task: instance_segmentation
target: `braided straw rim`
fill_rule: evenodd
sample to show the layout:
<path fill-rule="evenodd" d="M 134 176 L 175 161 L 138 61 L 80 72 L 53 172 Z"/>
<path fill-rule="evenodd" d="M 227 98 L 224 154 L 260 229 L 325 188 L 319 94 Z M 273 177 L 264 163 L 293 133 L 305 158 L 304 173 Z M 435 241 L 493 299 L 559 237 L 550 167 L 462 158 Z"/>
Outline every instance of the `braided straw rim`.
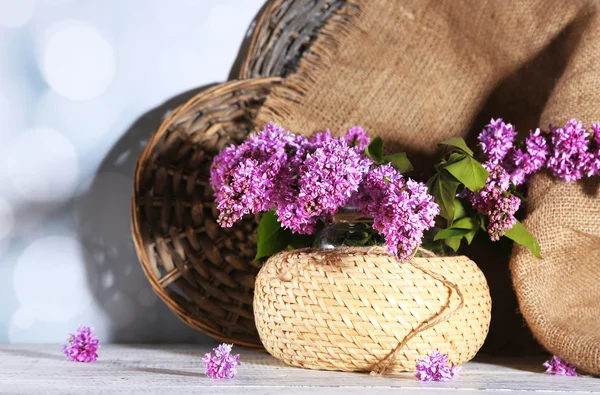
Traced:
<path fill-rule="evenodd" d="M 238 77 L 241 79 L 265 76 L 286 76 L 295 71 L 300 61 L 319 34 L 322 28 L 331 17 L 340 10 L 349 7 L 357 7 L 354 3 L 347 0 L 270 0 L 256 22 L 246 55 L 240 66 Z"/>
<path fill-rule="evenodd" d="M 253 119 L 272 86 L 282 80 L 278 77 L 229 82 L 212 87 L 198 94 L 168 115 L 138 158 L 135 171 L 133 196 L 131 203 L 133 240 L 144 272 L 155 292 L 180 319 L 190 326 L 221 341 L 233 343 L 257 350 L 263 349 L 253 324 L 252 297 L 255 276 L 260 264 L 253 262 L 255 220 L 250 217 L 227 231 L 216 226 L 217 212 L 208 180 L 208 170 L 213 156 L 230 143 L 242 141 L 254 128 Z"/>
<path fill-rule="evenodd" d="M 430 353 L 433 348 L 449 354 L 450 360 L 459 365 L 473 358 L 483 344 L 488 332 L 491 315 L 491 299 L 485 278 L 475 263 L 465 256 L 451 257 L 427 257 L 415 258 L 409 263 L 400 264 L 381 247 L 354 247 L 345 249 L 324 250 L 310 249 L 282 252 L 270 258 L 258 274 L 255 288 L 254 311 L 258 331 L 267 351 L 280 360 L 291 365 L 315 369 L 354 371 L 369 371 L 379 374 L 395 371 L 414 370 L 416 359 Z"/>

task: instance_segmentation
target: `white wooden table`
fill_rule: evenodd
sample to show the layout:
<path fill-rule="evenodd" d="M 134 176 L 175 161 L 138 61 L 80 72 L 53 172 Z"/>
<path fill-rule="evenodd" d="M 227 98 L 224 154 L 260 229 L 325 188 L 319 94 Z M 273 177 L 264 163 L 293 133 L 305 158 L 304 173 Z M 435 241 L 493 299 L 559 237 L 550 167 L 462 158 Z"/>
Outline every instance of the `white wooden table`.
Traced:
<path fill-rule="evenodd" d="M 600 379 L 589 377 L 556 377 L 545 375 L 541 365 L 543 359 L 516 360 L 480 358 L 463 366 L 460 381 L 428 383 L 419 383 L 411 373 L 396 374 L 391 377 L 382 378 L 360 373 L 314 371 L 286 366 L 267 354 L 238 350 L 242 364 L 235 380 L 213 380 L 205 376 L 201 357 L 212 348 L 207 346 L 164 345 L 160 346 L 126 345 L 106 345 L 101 347 L 98 361 L 89 364 L 64 361 L 60 345 L 0 345 L 0 394 L 86 394 L 117 393 L 150 395 L 155 394 L 272 394 L 283 395 L 314 394 L 414 394 L 505 394 L 554 395 L 562 393 L 577 394 L 600 394 Z"/>

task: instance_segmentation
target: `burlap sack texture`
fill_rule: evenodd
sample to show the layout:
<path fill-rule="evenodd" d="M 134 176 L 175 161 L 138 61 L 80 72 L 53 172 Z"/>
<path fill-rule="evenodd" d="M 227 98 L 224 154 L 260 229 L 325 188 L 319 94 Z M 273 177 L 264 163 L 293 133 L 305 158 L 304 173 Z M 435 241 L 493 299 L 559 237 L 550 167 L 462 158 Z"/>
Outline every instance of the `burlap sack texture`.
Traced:
<path fill-rule="evenodd" d="M 600 120 L 600 24 L 598 18 L 598 2 L 585 0 L 486 1 L 348 0 L 357 3 L 359 11 L 351 14 L 341 13 L 331 18 L 295 73 L 281 86 L 272 91 L 258 117 L 261 123 L 274 121 L 295 132 L 308 134 L 328 127 L 336 134 L 357 123 L 385 139 L 388 152 L 406 150 L 425 177 L 439 141 L 458 135 L 464 136 L 473 145 L 476 136 L 491 117 L 501 117 L 517 125 L 521 135 L 538 125 L 564 123 L 569 117 L 577 117 L 586 122 Z M 600 284 L 597 280 L 598 256 L 584 242 L 590 235 L 574 237 L 580 231 L 590 231 L 600 218 L 600 213 L 589 207 L 599 201 L 585 194 L 579 184 L 563 185 L 536 180 L 531 191 L 532 218 L 527 222 L 541 242 L 544 260 L 540 261 L 522 251 L 517 253 L 512 266 L 516 287 L 525 316 L 543 346 L 590 371 L 598 371 L 598 349 L 584 348 L 585 359 L 572 353 L 588 328 L 598 329 L 600 322 L 600 306 L 579 302 L 584 295 L 595 295 L 600 301 Z M 487 243 L 480 238 L 477 248 L 468 254 L 483 268 L 490 285 L 494 306 L 489 342 L 492 350 L 503 353 L 521 353 L 535 351 L 528 331 L 518 315 L 508 267 L 509 253 L 502 255 L 500 245 Z M 552 327 L 553 319 L 570 311 L 570 317 L 585 317 L 578 310 L 586 311 L 586 320 L 571 319 L 569 330 L 559 335 L 538 328 Z M 570 222 L 577 231 L 569 230 L 571 238 L 557 232 L 558 224 Z M 568 208 L 570 217 L 566 220 L 560 210 Z M 585 201 L 588 206 L 573 206 Z M 586 281 L 578 284 L 578 279 L 586 277 Z"/>

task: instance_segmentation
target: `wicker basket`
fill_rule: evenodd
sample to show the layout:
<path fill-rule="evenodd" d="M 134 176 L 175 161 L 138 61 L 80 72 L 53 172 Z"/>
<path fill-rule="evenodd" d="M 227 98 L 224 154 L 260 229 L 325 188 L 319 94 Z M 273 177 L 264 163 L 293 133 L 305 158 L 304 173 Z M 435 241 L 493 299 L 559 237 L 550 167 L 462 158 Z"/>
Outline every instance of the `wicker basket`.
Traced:
<path fill-rule="evenodd" d="M 145 273 L 157 294 L 181 319 L 192 327 L 217 339 L 256 349 L 263 349 L 257 334 L 252 313 L 252 301 L 255 276 L 260 266 L 254 261 L 256 220 L 249 218 L 226 230 L 219 227 L 216 222 L 217 212 L 208 179 L 212 157 L 228 144 L 241 142 L 254 128 L 252 121 L 272 85 L 281 80 L 275 77 L 231 82 L 218 85 L 202 92 L 174 111 L 165 119 L 140 156 L 136 166 L 132 204 L 132 230 L 137 251 Z"/>
<path fill-rule="evenodd" d="M 271 0 L 265 7 L 263 13 L 259 16 L 250 40 L 248 51 L 240 66 L 239 79 L 272 76 L 286 76 L 295 71 L 301 59 L 317 36 L 322 27 L 333 14 L 344 7 L 352 7 L 356 9 L 356 5 L 345 0 Z"/>
<path fill-rule="evenodd" d="M 374 369 L 406 336 L 413 336 L 398 352 L 391 366 L 392 371 L 414 371 L 416 359 L 430 353 L 434 348 L 448 354 L 452 363 L 461 364 L 473 358 L 482 345 L 488 332 L 491 315 L 491 299 L 485 278 L 475 263 L 466 257 L 415 258 L 414 263 L 399 264 L 381 248 L 344 248 L 333 253 L 312 249 L 283 252 L 270 258 L 258 273 L 255 287 L 254 312 L 260 338 L 269 353 L 288 364 L 313 369 L 352 371 L 368 371 Z M 426 330 L 418 331 L 419 326 L 454 309 L 454 314 Z M 464 303 L 461 308 L 459 294 L 443 282 L 452 282 L 462 295 Z"/>
<path fill-rule="evenodd" d="M 264 350 L 255 328 L 252 307 L 254 280 L 260 267 L 254 262 L 256 222 L 250 217 L 227 231 L 216 225 L 217 214 L 208 181 L 210 164 L 214 155 L 227 144 L 241 142 L 254 128 L 253 120 L 272 84 L 278 83 L 279 77 L 224 83 L 200 93 L 168 116 L 138 159 L 132 203 L 132 230 L 136 248 L 144 270 L 155 291 L 176 315 L 192 327 L 217 339 L 258 350 Z M 271 0 L 265 7 L 251 37 L 249 50 L 241 65 L 240 78 L 263 77 L 285 75 L 293 71 L 327 19 L 338 9 L 346 5 L 346 0 Z"/>

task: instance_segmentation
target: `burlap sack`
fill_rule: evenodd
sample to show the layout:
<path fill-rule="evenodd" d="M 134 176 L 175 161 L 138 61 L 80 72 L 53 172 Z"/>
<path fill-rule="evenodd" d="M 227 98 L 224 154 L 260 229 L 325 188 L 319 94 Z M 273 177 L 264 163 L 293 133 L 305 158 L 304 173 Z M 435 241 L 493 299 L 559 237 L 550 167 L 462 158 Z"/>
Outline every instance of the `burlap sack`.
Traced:
<path fill-rule="evenodd" d="M 587 122 L 600 119 L 600 27 L 597 2 L 588 0 L 495 1 L 351 0 L 359 8 L 349 7 L 329 21 L 293 75 L 282 86 L 273 89 L 258 117 L 261 122 L 275 121 L 295 132 L 309 133 L 326 128 L 338 133 L 357 123 L 386 139 L 387 151 L 406 150 L 421 171 L 428 170 L 439 141 L 460 134 L 472 142 L 491 117 L 501 117 L 517 125 L 521 134 L 540 124 L 562 123 L 572 116 Z M 600 216 L 598 201 L 585 194 L 579 184 L 565 185 L 537 179 L 532 189 L 532 218 L 527 223 L 542 242 L 543 262 L 520 250 L 514 259 L 513 268 L 517 291 L 527 320 L 544 346 L 591 371 L 598 371 L 598 349 L 583 348 L 580 354 L 572 353 L 576 344 L 584 344 L 576 338 L 600 326 L 600 306 L 577 301 L 592 301 L 584 295 L 595 295 L 600 303 L 598 275 L 598 257 L 585 242 L 592 236 L 576 233 L 591 231 Z M 513 296 L 509 286 L 507 262 L 494 263 L 495 252 L 476 254 L 475 260 L 486 272 L 494 301 L 491 336 L 508 352 L 526 349 L 520 340 L 527 337 L 514 313 L 515 307 L 508 302 Z M 557 316 L 571 317 L 569 329 L 559 335 L 555 330 L 543 331 L 538 328 L 554 328 Z M 558 225 L 569 223 L 573 229 L 565 230 Z M 585 201 L 587 206 L 574 206 Z"/>
<path fill-rule="evenodd" d="M 531 256 L 529 252 L 520 248 L 515 248 L 511 268 L 520 308 L 535 336 L 547 349 L 587 372 L 600 374 L 600 197 L 598 190 L 598 179 L 589 179 L 584 182 L 566 184 L 556 180 L 547 174 L 535 176 L 531 184 L 529 213 L 524 225 L 537 236 L 541 246 L 543 257 L 541 261 Z"/>

